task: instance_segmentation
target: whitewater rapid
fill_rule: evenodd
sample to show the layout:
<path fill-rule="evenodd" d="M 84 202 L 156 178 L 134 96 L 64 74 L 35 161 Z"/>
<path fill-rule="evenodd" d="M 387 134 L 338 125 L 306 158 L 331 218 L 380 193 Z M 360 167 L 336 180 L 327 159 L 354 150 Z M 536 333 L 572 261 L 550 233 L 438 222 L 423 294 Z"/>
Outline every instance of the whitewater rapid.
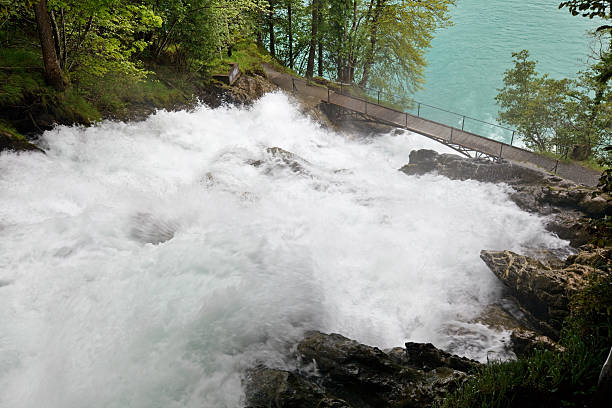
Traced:
<path fill-rule="evenodd" d="M 500 296 L 501 285 L 478 257 L 481 249 L 561 248 L 568 244 L 545 231 L 542 218 L 522 211 L 508 199 L 508 187 L 471 181 L 453 181 L 435 174 L 412 178 L 398 171 L 414 148 L 442 148 L 425 138 L 409 133 L 368 138 L 336 134 L 305 117 L 286 95 L 269 94 L 249 108 L 224 107 L 215 110 L 202 106 L 190 112 L 159 112 L 139 123 L 104 122 L 91 128 L 59 127 L 41 137 L 48 155 L 0 153 L 0 408 L 154 407 L 241 407 L 243 370 L 257 363 L 290 368 L 293 363 L 290 348 L 310 329 L 338 333 L 381 348 L 400 346 L 407 341 L 431 342 L 450 351 L 482 360 L 490 356 L 506 357 L 507 334 L 470 322 Z M 296 154 L 299 166 L 289 166 L 267 150 L 274 146 Z"/>

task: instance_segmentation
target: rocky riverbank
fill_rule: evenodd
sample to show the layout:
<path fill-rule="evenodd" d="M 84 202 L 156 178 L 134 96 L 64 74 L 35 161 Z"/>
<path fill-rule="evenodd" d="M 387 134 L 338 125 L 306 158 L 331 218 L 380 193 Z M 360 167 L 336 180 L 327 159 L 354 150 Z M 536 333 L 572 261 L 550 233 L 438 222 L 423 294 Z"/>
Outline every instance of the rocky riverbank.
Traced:
<path fill-rule="evenodd" d="M 535 249 L 524 255 L 502 250 L 482 250 L 481 257 L 491 270 L 508 288 L 507 300 L 519 309 L 519 313 L 510 313 L 502 307 L 495 307 L 482 318 L 483 323 L 510 330 L 513 350 L 518 357 L 529 360 L 537 350 L 549 352 L 549 356 L 571 355 L 575 352 L 558 343 L 565 321 L 572 312 L 571 302 L 574 296 L 587 288 L 593 280 L 610 278 L 612 259 L 612 247 L 599 248 L 585 243 L 592 237 L 588 219 L 610 215 L 610 196 L 592 194 L 594 190 L 537 170 L 510 163 L 494 163 L 487 160 L 470 159 L 421 149 L 410 154 L 410 163 L 399 170 L 411 176 L 434 172 L 455 179 L 509 184 L 511 188 L 509 196 L 522 209 L 548 217 L 548 229 L 571 242 L 578 252 L 562 260 L 553 252 Z M 442 403 L 450 395 L 471 379 L 477 383 L 487 370 L 479 363 L 446 353 L 430 344 L 406 343 L 405 347 L 385 351 L 358 343 L 339 335 L 311 332 L 296 347 L 296 370 L 287 371 L 261 367 L 252 368 L 245 377 L 247 403 L 248 407 L 376 407 L 383 406 L 424 407 Z M 543 393 L 528 387 L 522 391 L 533 406 L 542 406 L 543 401 L 556 401 L 555 391 Z"/>
<path fill-rule="evenodd" d="M 297 346 L 296 355 L 298 363 L 295 370 L 290 371 L 259 367 L 248 370 L 245 380 L 247 406 L 251 408 L 278 407 L 321 407 L 350 408 L 391 407 L 429 407 L 435 401 L 456 389 L 473 372 L 481 365 L 477 362 L 446 353 L 430 344 L 406 343 L 404 348 L 396 348 L 384 351 L 377 348 L 364 345 L 337 334 L 325 334 L 318 332 L 309 332 Z"/>

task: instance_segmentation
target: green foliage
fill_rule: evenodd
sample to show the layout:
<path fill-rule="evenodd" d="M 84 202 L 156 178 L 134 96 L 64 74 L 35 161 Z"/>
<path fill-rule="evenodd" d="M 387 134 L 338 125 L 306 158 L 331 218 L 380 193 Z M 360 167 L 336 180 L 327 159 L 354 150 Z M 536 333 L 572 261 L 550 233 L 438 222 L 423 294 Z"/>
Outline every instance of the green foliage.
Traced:
<path fill-rule="evenodd" d="M 154 32 L 152 44 L 152 53 L 155 58 L 166 56 L 171 62 L 186 70 L 196 70 L 216 56 L 219 57 L 235 44 L 244 38 L 252 37 L 255 26 L 255 17 L 258 13 L 266 9 L 268 3 L 264 0 L 197 0 L 193 1 L 173 0 L 161 0 L 155 2 L 155 9 L 163 16 L 163 24 L 160 30 Z"/>
<path fill-rule="evenodd" d="M 612 12 L 612 1 L 608 0 L 571 0 L 560 3 L 559 8 L 567 7 L 574 17 L 579 14 L 585 17 L 592 18 L 596 16 L 602 18 L 609 17 Z"/>
<path fill-rule="evenodd" d="M 426 65 L 425 54 L 430 47 L 436 30 L 450 25 L 449 8 L 454 5 L 454 0 L 412 0 L 408 1 L 389 2 L 383 10 L 378 21 L 371 24 L 376 24 L 377 30 L 376 35 L 378 39 L 374 47 L 372 73 L 367 85 L 383 90 L 391 94 L 410 94 L 421 88 L 424 81 L 423 76 Z M 356 61 L 357 74 L 356 81 L 364 85 L 362 80 L 364 64 L 368 50 L 366 45 L 371 39 L 372 26 L 366 26 L 363 34 L 357 33 L 356 40 L 366 43 L 359 46 Z"/>
<path fill-rule="evenodd" d="M 524 50 L 513 54 L 515 67 L 506 71 L 504 78 L 504 86 L 495 98 L 501 109 L 498 118 L 501 123 L 516 127 L 527 147 L 542 152 L 551 151 L 567 154 L 574 145 L 584 146 L 588 153 L 602 154 L 602 148 L 611 142 L 612 134 L 612 92 L 609 87 L 596 80 L 596 70 L 581 73 L 579 80 L 574 81 L 566 79 L 557 80 L 535 72 L 536 62 L 529 60 L 529 51 Z"/>
<path fill-rule="evenodd" d="M 488 364 L 439 405 L 446 408 L 498 407 L 512 408 L 555 406 L 581 407 L 585 405 L 595 390 L 599 373 L 612 341 L 612 276 L 609 271 L 593 279 L 586 289 L 574 296 L 570 305 L 571 314 L 565 321 L 560 343 L 565 349 L 564 353 L 538 349 L 528 358 L 507 362 L 495 362 Z"/>
<path fill-rule="evenodd" d="M 7 134 L 11 136 L 12 138 L 23 141 L 27 141 L 27 139 L 22 135 L 8 122 L 0 119 L 0 135 L 3 134 Z"/>
<path fill-rule="evenodd" d="M 0 59 L 4 68 L 0 68 L 0 107 L 14 106 L 26 103 L 27 99 L 31 96 L 50 91 L 46 86 L 41 70 L 37 68 L 41 65 L 41 59 L 40 52 L 33 48 L 0 48 Z"/>
<path fill-rule="evenodd" d="M 206 64 L 205 71 L 209 76 L 213 74 L 227 74 L 228 70 L 228 64 L 237 62 L 242 73 L 249 73 L 262 74 L 261 63 L 275 64 L 274 59 L 268 54 L 266 50 L 261 49 L 254 43 L 246 41 L 241 41 L 233 47 L 232 56 L 225 56 L 222 58 L 216 58 Z"/>

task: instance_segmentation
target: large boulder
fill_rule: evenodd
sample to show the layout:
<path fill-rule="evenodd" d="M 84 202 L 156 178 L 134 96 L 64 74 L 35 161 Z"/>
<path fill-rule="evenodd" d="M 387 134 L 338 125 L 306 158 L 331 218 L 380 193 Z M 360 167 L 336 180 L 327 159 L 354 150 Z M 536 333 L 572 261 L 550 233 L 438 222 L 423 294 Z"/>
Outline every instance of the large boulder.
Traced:
<path fill-rule="evenodd" d="M 527 357 L 532 354 L 536 350 L 546 350 L 563 352 L 565 349 L 547 336 L 541 335 L 533 331 L 521 329 L 514 329 L 511 333 L 511 339 L 513 350 L 517 357 Z"/>
<path fill-rule="evenodd" d="M 264 408 L 275 407 L 298 408 L 351 408 L 346 402 L 328 395 L 323 388 L 297 374 L 288 371 L 263 367 L 258 367 L 247 371 L 245 393 L 248 408 Z"/>
<path fill-rule="evenodd" d="M 368 408 L 381 407 L 429 407 L 437 400 L 455 390 L 480 364 L 474 361 L 449 354 L 429 344 L 407 343 L 405 348 L 397 348 L 387 351 L 361 344 L 338 334 L 325 334 L 318 332 L 309 332 L 297 346 L 298 366 L 295 372 L 262 368 L 251 369 L 247 374 L 246 395 L 248 407 L 338 407 Z"/>
<path fill-rule="evenodd" d="M 569 300 L 572 295 L 586 286 L 588 277 L 599 272 L 597 269 L 588 265 L 573 263 L 562 269 L 554 269 L 533 258 L 517 254 L 510 251 L 484 251 L 479 255 L 491 270 L 510 290 L 532 322 L 541 332 L 554 339 L 558 338 L 563 320 L 569 313 Z"/>
<path fill-rule="evenodd" d="M 478 159 L 474 159 L 463 157 L 453 154 L 440 154 L 432 150 L 423 149 L 412 151 L 409 156 L 409 164 L 399 169 L 409 175 L 421 175 L 435 170 L 438 173 L 452 179 L 464 180 L 471 179 L 487 182 L 500 183 L 500 182 L 513 183 L 522 183 L 526 184 L 541 183 L 546 180 L 547 175 L 540 171 L 526 167 L 507 162 L 498 163 L 482 158 Z"/>

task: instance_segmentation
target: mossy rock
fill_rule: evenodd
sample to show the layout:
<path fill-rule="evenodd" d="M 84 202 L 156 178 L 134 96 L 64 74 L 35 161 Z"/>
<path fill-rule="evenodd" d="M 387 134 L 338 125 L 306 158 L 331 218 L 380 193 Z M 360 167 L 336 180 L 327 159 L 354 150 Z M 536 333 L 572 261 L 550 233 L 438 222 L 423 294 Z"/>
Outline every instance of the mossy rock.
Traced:
<path fill-rule="evenodd" d="M 0 125 L 0 152 L 5 150 L 20 151 L 35 151 L 44 152 L 43 150 L 31 143 L 24 137 L 15 132 L 14 132 L 9 129 L 5 128 Z"/>

